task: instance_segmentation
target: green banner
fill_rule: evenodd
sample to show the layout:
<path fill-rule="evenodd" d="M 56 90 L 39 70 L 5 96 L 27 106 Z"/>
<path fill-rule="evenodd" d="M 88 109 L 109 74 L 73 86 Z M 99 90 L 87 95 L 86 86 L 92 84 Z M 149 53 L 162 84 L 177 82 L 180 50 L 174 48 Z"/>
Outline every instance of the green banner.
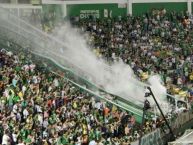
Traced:
<path fill-rule="evenodd" d="M 72 17 L 80 17 L 80 19 L 86 19 L 91 17 L 98 18 L 114 17 L 121 16 L 126 16 L 127 14 L 127 9 L 126 4 L 121 4 L 123 5 L 117 4 L 75 4 L 71 5 L 67 5 L 67 16 Z"/>
<path fill-rule="evenodd" d="M 154 9 L 164 9 L 165 7 L 166 11 L 177 11 L 175 12 L 187 11 L 187 3 L 185 2 L 168 2 L 166 3 L 133 3 L 132 8 L 133 12 L 131 13 L 134 15 L 142 15 L 148 12 L 150 12 Z"/>

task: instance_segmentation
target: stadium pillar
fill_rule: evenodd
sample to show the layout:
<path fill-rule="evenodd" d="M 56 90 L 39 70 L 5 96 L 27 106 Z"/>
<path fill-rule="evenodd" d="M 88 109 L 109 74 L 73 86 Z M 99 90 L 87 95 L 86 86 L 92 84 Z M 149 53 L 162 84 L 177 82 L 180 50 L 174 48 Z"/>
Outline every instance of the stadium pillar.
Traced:
<path fill-rule="evenodd" d="M 187 0 L 187 6 L 189 14 L 192 14 L 192 0 Z"/>
<path fill-rule="evenodd" d="M 63 13 L 63 17 L 64 19 L 67 15 L 67 5 L 65 4 L 63 4 L 62 9 Z"/>
<path fill-rule="evenodd" d="M 132 0 L 127 0 L 127 14 L 128 14 L 132 15 Z"/>

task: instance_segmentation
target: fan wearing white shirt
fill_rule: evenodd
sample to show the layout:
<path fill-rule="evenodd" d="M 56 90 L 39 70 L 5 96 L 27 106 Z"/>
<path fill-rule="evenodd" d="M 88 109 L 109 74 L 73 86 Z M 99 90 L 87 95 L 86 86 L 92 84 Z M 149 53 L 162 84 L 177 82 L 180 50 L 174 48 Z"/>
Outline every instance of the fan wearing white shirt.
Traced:
<path fill-rule="evenodd" d="M 2 145 L 11 145 L 10 140 L 11 140 L 8 134 L 8 130 L 5 130 L 2 140 Z"/>
<path fill-rule="evenodd" d="M 89 142 L 89 145 L 97 145 L 96 141 L 94 140 L 93 140 Z"/>

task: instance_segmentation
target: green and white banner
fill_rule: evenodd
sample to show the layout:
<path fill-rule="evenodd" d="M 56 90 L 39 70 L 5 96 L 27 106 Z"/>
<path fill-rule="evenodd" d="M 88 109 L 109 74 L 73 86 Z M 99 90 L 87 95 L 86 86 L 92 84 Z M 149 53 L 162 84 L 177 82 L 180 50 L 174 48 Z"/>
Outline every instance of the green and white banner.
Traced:
<path fill-rule="evenodd" d="M 125 16 L 127 15 L 127 8 L 125 7 L 119 7 L 118 4 L 69 4 L 71 5 L 67 5 L 67 16 L 72 17 L 80 17 L 80 19 L 87 19 L 91 17 L 98 18 L 106 18 L 110 17 Z"/>
<path fill-rule="evenodd" d="M 86 19 L 91 17 L 91 16 L 95 18 L 100 18 L 100 15 L 99 10 L 80 10 L 80 16 L 79 14 L 80 19 Z"/>

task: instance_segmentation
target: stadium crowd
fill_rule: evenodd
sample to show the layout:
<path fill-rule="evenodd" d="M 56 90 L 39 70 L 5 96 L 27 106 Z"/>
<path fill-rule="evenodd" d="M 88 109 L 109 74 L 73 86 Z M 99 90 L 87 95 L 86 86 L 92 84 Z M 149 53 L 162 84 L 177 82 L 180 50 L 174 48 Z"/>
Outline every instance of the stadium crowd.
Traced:
<path fill-rule="evenodd" d="M 150 75 L 155 74 L 160 74 L 170 94 L 177 94 L 184 97 L 188 96 L 190 100 L 192 100 L 193 88 L 193 22 L 193 16 L 186 13 L 168 12 L 164 9 L 159 10 L 155 8 L 151 13 L 147 13 L 142 16 L 132 16 L 113 18 L 96 19 L 91 16 L 90 19 L 73 19 L 72 24 L 79 27 L 82 31 L 91 34 L 87 39 L 89 44 L 94 48 L 94 51 L 98 57 L 101 57 L 105 59 L 110 62 L 123 61 L 131 66 L 135 74 L 143 80 L 146 80 Z"/>
<path fill-rule="evenodd" d="M 131 141 L 138 139 L 140 135 L 140 126 L 135 121 L 133 114 L 129 113 L 103 101 L 95 98 L 89 94 L 80 90 L 67 81 L 62 78 L 57 76 L 44 68 L 40 63 L 34 63 L 31 59 L 31 54 L 26 55 L 22 52 L 18 52 L 17 55 L 2 49 L 0 53 L 0 122 L 0 143 L 3 145 L 11 145 L 16 144 L 20 145 L 29 144 L 41 144 L 48 145 L 46 144 L 82 145 L 87 144 L 91 145 L 116 144 L 122 144 L 129 145 Z M 153 129 L 152 127 L 149 131 Z"/>
<path fill-rule="evenodd" d="M 142 130 L 135 120 L 134 115 L 108 103 L 98 99 L 74 86 L 69 82 L 47 70 L 41 63 L 34 63 L 31 58 L 30 54 L 26 55 L 21 51 L 16 54 L 1 49 L 0 56 L 0 143 L 3 145 L 9 145 L 16 144 L 20 145 L 29 144 L 42 144 L 47 145 L 51 144 L 78 145 L 84 144 L 95 145 L 111 144 L 120 145 L 118 144 L 128 145 L 139 138 L 141 133 L 145 134 L 160 126 L 164 123 L 160 118 L 155 121 L 147 121 Z M 85 31 L 91 34 L 87 42 L 94 47 L 94 51 L 98 57 L 102 57 L 111 62 L 117 61 L 121 59 L 125 62 L 131 65 L 134 71 L 142 80 L 146 80 L 148 76 L 155 73 L 163 76 L 164 83 L 168 88 L 169 93 L 182 95 L 186 91 L 185 95 L 191 102 L 193 93 L 193 43 L 192 38 L 193 24 L 193 20 L 190 15 L 181 13 L 168 13 L 164 10 L 156 10 L 141 17 L 129 16 L 125 18 L 120 17 L 116 19 L 109 18 L 96 20 L 92 18 L 88 20 L 80 20 L 73 23 Z"/>

